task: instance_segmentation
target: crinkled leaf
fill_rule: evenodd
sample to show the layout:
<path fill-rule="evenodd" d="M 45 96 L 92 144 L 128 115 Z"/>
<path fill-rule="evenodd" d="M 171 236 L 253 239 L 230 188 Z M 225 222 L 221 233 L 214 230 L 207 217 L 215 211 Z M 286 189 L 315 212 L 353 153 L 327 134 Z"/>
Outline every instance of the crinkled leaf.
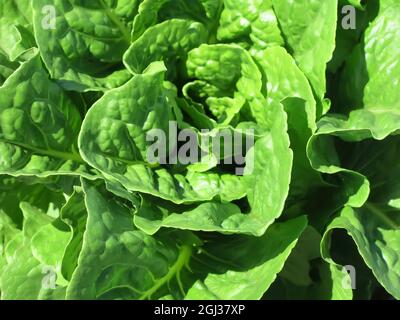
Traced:
<path fill-rule="evenodd" d="M 123 54 L 129 46 L 131 41 L 130 33 L 133 19 L 137 11 L 137 3 L 124 0 L 112 1 L 101 0 L 94 3 L 80 0 L 55 0 L 49 8 L 48 0 L 32 0 L 35 35 L 41 55 L 52 77 L 59 81 L 62 86 L 68 90 L 81 91 L 95 90 L 100 91 L 119 86 L 128 80 L 130 76 L 126 70 L 119 68 Z"/>
<path fill-rule="evenodd" d="M 91 183 L 84 183 L 88 213 L 87 227 L 84 237 L 84 245 L 78 263 L 78 268 L 74 274 L 67 292 L 68 298 L 90 299 L 103 296 L 110 297 L 115 290 L 124 289 L 125 295 L 118 291 L 119 295 L 139 299 L 151 299 L 164 297 L 194 299 L 232 299 L 236 297 L 259 298 L 272 282 L 306 225 L 306 221 L 303 217 L 281 224 L 274 225 L 263 238 L 243 237 L 230 237 L 222 240 L 209 241 L 204 247 L 194 235 L 179 232 L 163 233 L 151 237 L 135 229 L 131 223 L 131 213 L 119 200 L 108 201 L 103 191 Z M 248 253 L 249 248 L 256 253 L 249 260 Z M 224 290 L 234 284 L 233 290 Z M 259 281 L 261 274 L 265 281 Z"/>
<path fill-rule="evenodd" d="M 51 82 L 43 69 L 38 54 L 29 61 L 23 63 L 19 69 L 11 75 L 0 89 L 0 173 L 17 176 L 26 175 L 34 175 L 42 177 L 53 175 L 66 175 L 81 174 L 91 176 L 77 151 L 77 138 L 81 122 L 79 114 L 75 107 L 59 86 Z"/>
<path fill-rule="evenodd" d="M 337 0 L 328 0 L 324 1 L 316 0 L 302 0 L 290 1 L 290 5 L 284 0 L 272 0 L 274 10 L 280 26 L 288 46 L 292 50 L 293 56 L 309 80 L 319 100 L 322 101 L 326 90 L 325 72 L 327 63 L 331 60 L 335 45 L 335 38 L 337 14 Z M 319 116 L 323 113 L 320 108 L 318 115 Z"/>

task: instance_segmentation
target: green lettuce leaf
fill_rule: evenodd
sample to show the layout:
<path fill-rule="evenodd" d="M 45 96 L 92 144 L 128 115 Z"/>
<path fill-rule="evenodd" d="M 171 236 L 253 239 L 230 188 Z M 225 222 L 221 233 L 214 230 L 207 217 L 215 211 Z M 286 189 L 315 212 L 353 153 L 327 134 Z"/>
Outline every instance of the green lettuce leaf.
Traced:
<path fill-rule="evenodd" d="M 38 54 L 35 57 L 21 65 L 6 81 L 0 89 L 0 173 L 16 176 L 26 175 L 44 177 L 52 175 L 77 175 L 81 174 L 90 177 L 90 172 L 81 158 L 77 150 L 77 138 L 82 120 L 76 108 L 60 87 L 49 80 L 46 73 L 43 69 Z"/>
<path fill-rule="evenodd" d="M 113 2 L 101 0 L 94 3 L 78 0 L 55 0 L 51 6 L 46 0 L 32 1 L 35 37 L 43 60 L 51 75 L 55 79 L 67 90 L 82 91 L 96 90 L 101 91 L 119 86 L 127 81 L 130 76 L 128 72 L 120 67 L 122 56 L 131 43 L 131 31 L 133 18 L 137 12 L 137 1 L 118 0 Z"/>
<path fill-rule="evenodd" d="M 322 105 L 326 88 L 326 84 L 325 75 L 327 64 L 331 59 L 335 46 L 335 40 L 337 13 L 337 0 L 329 0 L 325 1 L 313 0 L 300 0 L 292 2 L 289 6 L 286 0 L 272 0 L 273 7 L 287 44 L 296 61 L 309 80 L 317 97 Z M 318 117 L 327 111 L 325 106 L 319 105 Z"/>
<path fill-rule="evenodd" d="M 273 226 L 267 234 L 261 238 L 245 237 L 229 237 L 223 241 L 215 239 L 204 243 L 192 233 L 174 231 L 162 233 L 152 237 L 134 228 L 131 219 L 131 211 L 119 200 L 109 201 L 109 196 L 100 188 L 94 184 L 84 182 L 84 186 L 88 216 L 82 251 L 79 257 L 78 265 L 67 291 L 67 298 L 78 299 L 109 298 L 115 295 L 138 299 L 170 298 L 181 299 L 234 299 L 240 297 L 248 299 L 260 298 L 265 290 L 273 281 L 306 225 L 306 219 L 303 217 Z M 250 248 L 255 253 L 250 260 L 247 253 Z M 264 281 L 259 281 L 261 275 Z"/>

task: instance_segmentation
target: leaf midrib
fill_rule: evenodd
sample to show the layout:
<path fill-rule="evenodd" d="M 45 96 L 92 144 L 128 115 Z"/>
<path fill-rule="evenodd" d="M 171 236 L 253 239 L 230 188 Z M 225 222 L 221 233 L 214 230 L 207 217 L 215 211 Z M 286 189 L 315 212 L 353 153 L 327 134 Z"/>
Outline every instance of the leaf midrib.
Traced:
<path fill-rule="evenodd" d="M 74 161 L 83 164 L 85 163 L 81 157 L 77 154 L 70 152 L 72 153 L 62 152 L 64 151 L 50 150 L 51 149 L 46 150 L 34 147 L 23 143 L 12 141 L 6 139 L 0 138 L 0 142 L 6 143 L 15 146 L 26 149 L 30 151 L 34 154 L 62 159 L 68 161 Z"/>
<path fill-rule="evenodd" d="M 104 0 L 100 0 L 100 3 L 109 19 L 116 25 L 121 32 L 125 41 L 129 46 L 131 43 L 131 36 L 129 31 L 126 27 L 120 20 L 118 16 L 116 16 L 104 2 Z"/>
<path fill-rule="evenodd" d="M 144 292 L 139 298 L 139 300 L 150 299 L 155 292 L 159 289 L 165 284 L 166 284 L 176 275 L 179 285 L 182 291 L 182 285 L 180 282 L 179 272 L 187 265 L 190 259 L 192 252 L 192 247 L 185 245 L 180 248 L 180 252 L 177 259 L 173 265 L 169 269 L 166 275 L 159 279 L 151 288 Z"/>
<path fill-rule="evenodd" d="M 396 230 L 400 230 L 400 226 L 398 225 L 386 215 L 376 206 L 370 202 L 366 202 L 365 205 L 366 208 L 370 211 L 380 220 L 386 225 L 392 229 Z"/>

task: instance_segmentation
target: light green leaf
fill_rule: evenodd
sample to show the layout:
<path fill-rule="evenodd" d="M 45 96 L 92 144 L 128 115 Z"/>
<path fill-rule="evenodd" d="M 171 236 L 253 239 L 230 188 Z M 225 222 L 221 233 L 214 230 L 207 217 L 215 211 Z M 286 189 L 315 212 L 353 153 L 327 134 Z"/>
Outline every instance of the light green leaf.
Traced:
<path fill-rule="evenodd" d="M 247 198 L 239 200 L 248 205 L 248 212 L 243 212 L 236 204 L 211 202 L 189 207 L 177 207 L 168 203 L 163 204 L 158 201 L 154 203 L 143 201 L 135 216 L 135 225 L 147 233 L 152 234 L 162 227 L 175 228 L 186 230 L 217 231 L 223 233 L 241 233 L 261 236 L 270 225 L 281 215 L 287 194 L 290 180 L 292 155 L 288 147 L 289 142 L 286 133 L 286 116 L 280 104 L 268 106 L 269 110 L 265 110 L 265 117 L 275 120 L 270 132 L 258 139 L 248 156 L 245 163 L 252 163 L 254 167 L 246 166 L 243 181 L 244 192 Z M 262 194 L 270 194 L 266 199 Z M 234 188 L 239 189 L 236 184 Z"/>
<path fill-rule="evenodd" d="M 350 125 L 361 127 L 370 130 L 375 138 L 382 139 L 399 127 L 400 83 L 398 80 L 400 76 L 400 61 L 396 58 L 400 52 L 397 44 L 400 39 L 399 23 L 400 11 L 400 4 L 389 1 L 382 1 L 377 17 L 372 21 L 366 30 L 362 42 L 353 51 L 347 61 L 340 80 L 341 103 L 349 109 L 350 106 L 351 110 L 363 108 L 350 113 L 349 120 Z M 379 35 L 386 35 L 383 39 L 378 41 Z"/>
<path fill-rule="evenodd" d="M 186 0 L 143 0 L 139 6 L 138 13 L 135 18 L 132 30 L 132 42 L 136 41 L 145 31 L 158 23 L 169 20 L 178 19 L 196 21 L 202 23 L 206 28 L 212 34 L 216 26 L 222 5 L 222 0 L 191 0 L 189 4 Z"/>
<path fill-rule="evenodd" d="M 57 252 L 63 251 L 61 247 L 53 253 L 53 249 L 49 251 L 49 244 L 47 239 L 43 239 L 43 230 L 51 231 L 53 235 L 57 235 L 52 230 L 47 228 L 55 221 L 53 219 L 41 211 L 27 203 L 21 203 L 21 209 L 24 215 L 24 223 L 22 231 L 19 238 L 14 238 L 14 242 L 9 243 L 6 250 L 10 253 L 7 258 L 7 263 L 4 267 L 0 276 L 0 284 L 1 298 L 4 300 L 23 300 L 40 299 L 43 295 L 49 298 L 53 295 L 52 290 L 60 291 L 60 286 L 56 285 L 57 278 L 56 274 L 61 262 L 60 260 L 50 258 L 45 252 L 52 252 L 53 257 L 57 257 Z M 57 248 L 63 241 L 64 236 L 61 234 L 61 238 L 57 236 L 53 238 L 52 249 Z M 63 296 L 57 295 L 53 298 L 60 298 Z M 63 257 L 58 254 L 58 258 Z"/>
<path fill-rule="evenodd" d="M 279 281 L 273 287 L 271 292 L 267 292 L 266 299 L 278 298 L 291 299 L 304 299 L 345 300 L 351 300 L 353 295 L 351 288 L 342 286 L 346 281 L 350 279 L 348 274 L 342 272 L 342 268 L 335 264 L 326 262 L 321 259 L 320 250 L 321 235 L 313 227 L 308 226 L 299 239 L 298 243 L 287 260 L 283 269 L 279 275 Z M 281 293 L 277 292 L 278 285 L 280 289 L 284 288 L 284 298 Z"/>
<path fill-rule="evenodd" d="M 29 61 L 23 63 L 19 69 L 11 75 L 0 89 L 0 173 L 16 176 L 34 175 L 40 177 L 46 177 L 52 175 L 77 175 L 81 174 L 90 177 L 90 173 L 77 151 L 77 138 L 81 122 L 80 116 L 75 107 L 59 86 L 51 82 L 42 68 L 39 56 L 37 55 Z"/>
<path fill-rule="evenodd" d="M 2 86 L 8 77 L 18 68 L 19 64 L 16 62 L 12 62 L 5 54 L 0 51 L 0 86 Z"/>
<path fill-rule="evenodd" d="M 331 60 L 335 45 L 335 40 L 337 13 L 337 0 L 328 0 L 324 1 L 316 0 L 290 0 L 289 2 L 285 0 L 272 0 L 274 10 L 280 26 L 288 46 L 291 50 L 296 61 L 309 80 L 318 98 L 320 103 L 322 103 L 326 89 L 325 71 L 327 63 Z M 321 105 L 317 115 L 318 117 L 322 114 Z"/>
<path fill-rule="evenodd" d="M 66 280 L 71 280 L 72 275 L 76 268 L 78 263 L 78 257 L 82 248 L 83 236 L 86 226 L 87 215 L 84 201 L 83 192 L 75 190 L 74 193 L 64 207 L 62 208 L 60 216 L 63 222 L 69 226 L 70 231 L 68 241 L 65 245 L 65 251 L 63 254 L 61 268 L 61 273 Z"/>
<path fill-rule="evenodd" d="M 343 205 L 349 205 L 353 207 L 359 207 L 363 205 L 369 196 L 370 188 L 370 183 L 363 175 L 353 170 L 344 168 L 335 148 L 336 136 L 346 140 L 351 139 L 356 140 L 362 135 L 362 131 L 354 130 L 347 130 L 341 131 L 328 116 L 319 123 L 320 127 L 319 131 L 311 138 L 307 147 L 307 153 L 312 167 L 322 173 L 339 176 L 337 180 L 340 186 L 339 192 L 342 194 L 338 197 L 337 210 Z"/>
<path fill-rule="evenodd" d="M 127 81 L 130 76 L 126 70 L 120 69 L 119 65 L 123 54 L 131 43 L 131 32 L 132 22 L 137 10 L 137 3 L 124 0 L 112 1 L 101 0 L 94 3 L 78 0 L 55 0 L 49 10 L 42 11 L 49 5 L 48 0 L 32 0 L 35 36 L 42 58 L 52 77 L 59 81 L 60 85 L 68 90 L 81 91 L 87 91 L 92 90 L 101 91 L 119 86 Z"/>
<path fill-rule="evenodd" d="M 278 26 L 278 22 L 273 9 L 271 0 L 258 0 L 254 1 L 246 0 L 224 0 L 224 9 L 222 12 L 217 35 L 218 39 L 224 42 L 247 41 L 252 47 L 250 52 L 256 52 L 271 46 L 280 46 L 285 43 Z"/>
<path fill-rule="evenodd" d="M 395 220 L 391 221 L 381 209 L 372 204 L 368 204 L 361 209 L 354 209 L 347 207 L 343 209 L 338 217 L 331 222 L 326 231 L 321 246 L 322 253 L 325 259 L 332 261 L 329 251 L 329 241 L 331 234 L 334 229 L 345 229 L 348 233 L 355 241 L 359 251 L 365 262 L 372 271 L 377 279 L 385 288 L 390 293 L 399 300 L 400 298 L 400 272 L 399 258 L 400 246 L 400 221 L 398 211 L 394 217 Z"/>
<path fill-rule="evenodd" d="M 338 15 L 336 33 L 336 47 L 331 60 L 328 65 L 328 70 L 333 73 L 336 73 L 351 53 L 354 48 L 359 42 L 359 40 L 367 25 L 368 21 L 368 15 L 365 7 L 361 4 L 361 0 L 338 0 Z M 355 21 L 355 29 L 349 28 L 344 24 Z M 352 15 L 352 12 L 347 11 L 350 5 L 358 10 L 355 11 L 355 16 Z M 371 6 L 375 6 L 375 2 L 370 2 Z"/>
<path fill-rule="evenodd" d="M 209 200 L 218 195 L 225 200 L 239 199 L 245 195 L 244 185 L 240 183 L 241 177 L 228 174 L 190 172 L 185 175 L 178 173 L 172 173 L 164 167 L 149 163 L 147 157 L 147 149 L 151 144 L 146 139 L 146 133 L 152 129 L 159 129 L 167 134 L 171 123 L 174 119 L 173 108 L 174 100 L 169 91 L 164 88 L 163 79 L 165 70 L 160 62 L 151 65 L 145 73 L 137 75 L 125 85 L 117 89 L 112 90 L 105 94 L 89 111 L 82 126 L 79 144 L 82 156 L 88 163 L 99 170 L 111 180 L 116 180 L 130 191 L 138 191 L 148 193 L 178 203 L 194 201 Z M 171 150 L 177 142 L 172 140 L 166 143 L 167 148 L 171 143 Z M 133 99 L 126 98 L 130 94 L 134 95 Z"/>
<path fill-rule="evenodd" d="M 188 20 L 172 19 L 156 25 L 148 29 L 136 40 L 132 44 L 126 52 L 124 56 L 124 64 L 132 74 L 142 73 L 151 62 L 162 60 L 166 62 L 167 66 L 172 68 L 172 66 L 180 61 L 186 61 L 187 52 L 205 42 L 207 34 L 205 27 L 200 23 L 194 21 Z"/>
<path fill-rule="evenodd" d="M 187 63 L 186 61 L 189 76 L 194 77 L 200 80 L 187 84 L 183 91 L 188 95 L 189 91 L 193 91 L 196 95 L 205 100 L 211 112 L 222 125 L 231 123 L 235 116 L 237 116 L 247 100 L 251 100 L 261 93 L 262 76 L 257 66 L 247 51 L 237 45 L 225 44 L 207 45 L 205 44 L 189 52 Z"/>
<path fill-rule="evenodd" d="M 206 300 L 210 300 L 220 299 L 224 300 L 247 299 L 260 299 L 264 293 L 274 281 L 277 274 L 283 267 L 285 261 L 296 244 L 299 237 L 305 228 L 307 224 L 306 218 L 303 216 L 283 223 L 276 223 L 268 229 L 265 235 L 260 238 L 248 237 L 232 237 L 231 240 L 217 241 L 205 246 L 203 250 L 204 254 L 204 261 L 198 263 L 203 269 L 207 266 L 212 266 L 215 271 L 208 274 L 204 279 L 196 281 L 187 294 L 186 299 Z M 249 255 L 249 251 L 256 253 Z M 224 264 L 229 266 L 227 269 Z"/>
<path fill-rule="evenodd" d="M 30 0 L 5 0 L 0 2 L 0 52 L 3 51 L 12 62 L 27 50 L 34 46 L 32 19 L 32 10 L 30 4 Z"/>
<path fill-rule="evenodd" d="M 87 228 L 84 236 L 83 247 L 78 263 L 78 267 L 73 276 L 67 292 L 67 298 L 91 299 L 105 297 L 112 297 L 115 292 L 121 297 L 140 299 L 150 299 L 168 297 L 178 299 L 208 299 L 212 298 L 227 299 L 241 298 L 252 299 L 259 299 L 273 281 L 306 225 L 306 219 L 303 217 L 273 226 L 263 238 L 245 237 L 231 237 L 209 241 L 203 246 L 201 240 L 191 234 L 183 232 L 161 233 L 152 238 L 135 229 L 130 221 L 131 216 L 128 208 L 115 198 L 112 202 L 107 200 L 108 196 L 93 184 L 84 182 L 88 215 Z M 250 249 L 254 254 L 249 257 L 247 253 Z"/>
<path fill-rule="evenodd" d="M 316 104 L 311 87 L 306 77 L 297 66 L 293 58 L 288 54 L 284 48 L 278 47 L 273 47 L 256 53 L 255 57 L 265 74 L 267 98 L 272 100 L 278 103 L 282 103 L 288 116 L 288 131 L 294 156 L 292 184 L 291 195 L 305 194 L 312 187 L 320 183 L 320 178 L 311 167 L 306 154 L 306 147 L 309 139 L 316 130 Z"/>

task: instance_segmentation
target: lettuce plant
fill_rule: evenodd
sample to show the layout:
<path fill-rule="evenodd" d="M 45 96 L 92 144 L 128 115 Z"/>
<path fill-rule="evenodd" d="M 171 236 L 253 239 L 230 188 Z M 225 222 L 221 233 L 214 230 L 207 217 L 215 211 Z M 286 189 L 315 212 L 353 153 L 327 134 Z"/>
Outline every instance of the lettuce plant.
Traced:
<path fill-rule="evenodd" d="M 346 299 L 400 298 L 400 168 L 397 160 L 400 155 L 400 3 L 396 0 L 241 0 L 1 0 L 0 5 L 0 298 L 5 299 Z"/>

